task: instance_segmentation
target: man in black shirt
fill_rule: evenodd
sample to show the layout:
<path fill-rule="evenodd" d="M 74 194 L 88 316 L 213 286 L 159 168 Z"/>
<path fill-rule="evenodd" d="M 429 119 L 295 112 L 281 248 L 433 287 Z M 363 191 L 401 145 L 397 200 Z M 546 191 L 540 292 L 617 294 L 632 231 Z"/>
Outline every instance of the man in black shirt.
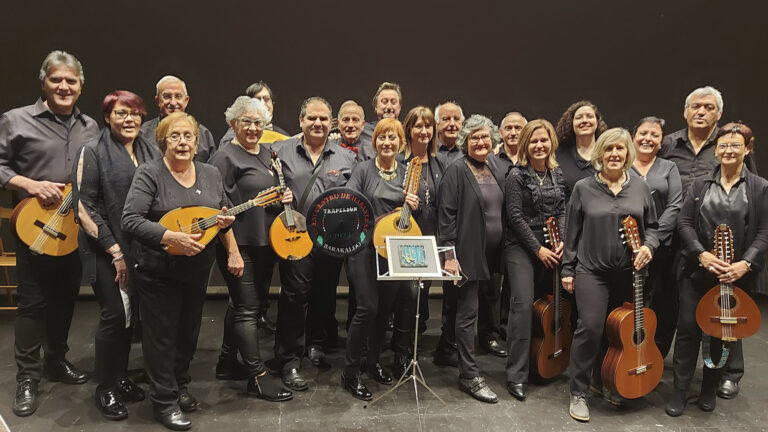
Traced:
<path fill-rule="evenodd" d="M 155 132 L 160 120 L 171 113 L 179 111 L 185 112 L 190 99 L 185 82 L 179 78 L 171 75 L 167 75 L 160 79 L 156 85 L 156 95 L 154 99 L 160 110 L 159 116 L 155 118 L 143 122 L 140 129 L 140 133 L 143 138 L 150 142 L 156 142 Z M 218 147 L 210 130 L 203 125 L 199 123 L 199 134 L 197 151 L 195 155 L 195 160 L 205 163 Z"/>
<path fill-rule="evenodd" d="M 35 196 L 45 205 L 57 207 L 63 199 L 62 188 L 68 183 L 77 154 L 84 143 L 98 138 L 98 127 L 95 121 L 78 110 L 75 105 L 81 93 L 84 80 L 82 65 L 74 56 L 62 51 L 53 51 L 45 59 L 40 70 L 43 98 L 32 105 L 12 110 L 0 116 L 0 182 L 5 188 L 20 191 L 21 196 Z M 15 324 L 15 356 L 18 369 L 16 377 L 18 385 L 12 409 L 17 416 L 29 416 L 37 409 L 38 384 L 43 374 L 51 381 L 59 381 L 71 384 L 84 384 L 89 377 L 66 360 L 67 342 L 75 300 L 79 290 L 82 270 L 78 251 L 58 257 L 32 253 L 26 244 L 17 240 L 18 308 Z M 40 352 L 41 345 L 45 352 L 45 360 L 41 363 Z"/>
<path fill-rule="evenodd" d="M 365 114 L 362 106 L 351 100 L 347 100 L 340 106 L 338 116 L 338 128 L 341 136 L 340 145 L 354 152 L 357 156 L 357 161 L 360 162 L 376 157 L 376 153 L 372 146 L 370 141 L 363 143 L 363 137 L 362 133 L 365 125 Z"/>
<path fill-rule="evenodd" d="M 444 155 L 446 166 L 450 165 L 455 160 L 460 159 L 463 155 L 456 145 L 457 138 L 465 118 L 461 107 L 456 102 L 445 102 L 435 107 L 436 130 L 438 143 L 438 152 Z"/>
<path fill-rule="evenodd" d="M 361 135 L 361 145 L 371 146 L 371 140 L 374 128 L 380 119 L 387 118 L 399 118 L 402 106 L 402 92 L 400 87 L 397 83 L 383 82 L 379 87 L 373 99 L 373 107 L 377 117 L 376 121 L 366 122 Z"/>

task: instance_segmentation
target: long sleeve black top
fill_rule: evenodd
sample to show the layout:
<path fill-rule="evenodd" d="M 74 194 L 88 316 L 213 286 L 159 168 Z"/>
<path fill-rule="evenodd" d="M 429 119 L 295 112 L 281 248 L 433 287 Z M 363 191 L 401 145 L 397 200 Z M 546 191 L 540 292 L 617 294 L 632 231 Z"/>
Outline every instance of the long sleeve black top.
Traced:
<path fill-rule="evenodd" d="M 657 157 L 651 166 L 644 178 L 651 190 L 652 195 L 656 204 L 656 212 L 659 221 L 658 236 L 660 244 L 665 245 L 669 245 L 673 234 L 676 229 L 678 215 L 682 206 L 683 197 L 682 188 L 680 177 L 677 167 L 673 162 Z M 639 177 L 643 177 L 633 166 L 629 174 Z"/>
<path fill-rule="evenodd" d="M 658 223 L 649 187 L 644 181 L 628 175 L 619 193 L 615 195 L 595 174 L 577 182 L 571 195 L 566 211 L 566 226 L 565 245 L 561 275 L 565 277 L 581 273 L 597 274 L 630 269 L 632 264 L 632 254 L 627 246 L 623 244 L 620 233 L 622 219 L 628 215 L 633 216 L 637 222 L 641 237 L 653 253 L 659 245 L 657 233 Z"/>
<path fill-rule="evenodd" d="M 557 218 L 560 231 L 564 232 L 565 226 L 566 185 L 562 173 L 559 167 L 547 173 L 543 186 L 531 173 L 527 167 L 513 167 L 507 177 L 505 183 L 505 198 L 507 218 L 506 242 L 509 246 L 519 244 L 530 254 L 535 257 L 540 247 L 551 247 L 544 244 L 543 232 L 547 219 L 553 216 Z"/>
<path fill-rule="evenodd" d="M 559 147 L 556 152 L 556 158 L 563 173 L 564 180 L 567 187 L 568 195 L 574 188 L 576 183 L 581 179 L 592 176 L 598 173 L 590 161 L 585 159 L 578 153 L 576 145 L 565 147 Z"/>
<path fill-rule="evenodd" d="M 383 179 L 379 174 L 375 164 L 375 159 L 371 159 L 356 165 L 346 186 L 361 193 L 369 199 L 373 208 L 375 217 L 380 216 L 405 205 L 405 196 L 403 193 L 403 186 L 406 172 L 406 168 L 404 164 L 398 163 L 395 171 L 396 175 L 393 179 L 388 181 Z"/>
<path fill-rule="evenodd" d="M 179 270 L 189 266 L 212 265 L 215 255 L 215 249 L 212 241 L 205 250 L 193 257 L 170 255 L 162 249 L 161 241 L 166 229 L 157 222 L 169 211 L 185 206 L 202 206 L 214 208 L 231 207 L 230 202 L 224 190 L 222 179 L 218 169 L 210 165 L 194 161 L 196 172 L 196 182 L 189 188 L 182 186 L 173 176 L 166 166 L 163 160 L 159 159 L 140 166 L 135 175 L 126 199 L 122 217 L 122 229 L 134 236 L 132 252 L 138 269 L 169 277 L 174 269 Z"/>
<path fill-rule="evenodd" d="M 217 168 L 221 174 L 227 196 L 234 205 L 238 205 L 256 196 L 259 192 L 279 184 L 279 179 L 271 165 L 271 147 L 262 143 L 258 154 L 249 153 L 241 145 L 230 143 L 220 148 L 210 159 L 209 163 Z M 237 215 L 232 227 L 238 246 L 264 246 L 269 245 L 269 229 L 272 223 L 283 207 L 279 203 L 264 207 L 257 207 Z"/>

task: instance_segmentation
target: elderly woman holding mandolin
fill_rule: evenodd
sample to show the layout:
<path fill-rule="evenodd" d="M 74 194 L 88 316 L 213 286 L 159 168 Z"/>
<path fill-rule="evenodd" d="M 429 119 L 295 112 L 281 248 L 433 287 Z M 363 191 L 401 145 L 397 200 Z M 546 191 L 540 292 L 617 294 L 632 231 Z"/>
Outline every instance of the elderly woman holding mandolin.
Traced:
<path fill-rule="evenodd" d="M 620 404 L 619 400 L 602 385 L 600 367 L 604 350 L 603 335 L 608 312 L 630 298 L 633 285 L 633 271 L 640 271 L 650 263 L 653 251 L 658 247 L 657 229 L 658 225 L 655 209 L 648 185 L 639 178 L 630 176 L 628 172 L 635 157 L 636 151 L 628 131 L 615 127 L 601 134 L 592 151 L 591 163 L 597 172 L 578 181 L 575 185 L 566 209 L 567 220 L 561 276 L 564 290 L 575 294 L 579 316 L 577 327 L 573 339 L 570 358 L 570 398 L 569 413 L 575 420 L 588 421 L 590 417 L 587 396 L 592 381 L 610 403 Z M 644 243 L 635 254 L 623 243 L 620 231 L 622 220 L 628 215 L 634 217 L 639 227 L 639 233 Z M 664 365 L 654 365 L 655 369 Z M 655 347 L 650 337 L 651 346 Z"/>
<path fill-rule="evenodd" d="M 217 247 L 217 264 L 227 284 L 231 300 L 225 320 L 224 340 L 217 370 L 217 377 L 222 372 L 227 379 L 237 361 L 237 351 L 241 354 L 248 378 L 247 393 L 269 401 L 284 401 L 292 398 L 292 393 L 284 389 L 279 379 L 267 373 L 260 357 L 258 329 L 259 320 L 265 320 L 268 293 L 276 257 L 270 245 L 269 226 L 283 207 L 276 203 L 264 208 L 260 207 L 238 215 L 233 225 L 236 243 L 244 263 L 244 270 L 241 278 L 229 271 L 229 260 L 226 248 L 221 243 Z M 210 158 L 209 163 L 220 171 L 228 198 L 235 204 L 239 204 L 278 184 L 282 173 L 276 173 L 273 167 L 270 147 L 259 143 L 270 115 L 267 108 L 261 100 L 242 95 L 225 111 L 226 121 L 232 126 L 235 136 L 231 143 L 222 147 Z M 292 202 L 293 196 L 289 189 L 285 191 L 282 202 Z"/>
<path fill-rule="evenodd" d="M 376 264 L 374 260 L 379 259 L 381 265 L 386 266 L 386 261 L 378 256 L 374 248 L 370 247 L 348 258 L 349 274 L 356 291 L 356 311 L 348 329 L 346 363 L 342 378 L 342 385 L 354 398 L 370 401 L 372 394 L 360 379 L 360 366 L 362 359 L 364 339 L 368 338 L 366 370 L 373 379 L 382 384 L 392 384 L 392 375 L 379 363 L 379 356 L 384 338 L 388 319 L 395 301 L 400 296 L 413 297 L 416 289 L 411 282 L 377 282 L 375 272 Z M 372 137 L 372 144 L 376 152 L 376 157 L 355 166 L 346 187 L 360 192 L 370 200 L 376 216 L 380 217 L 389 214 L 406 215 L 412 229 L 416 224 L 410 212 L 418 210 L 419 198 L 415 193 L 407 193 L 403 186 L 416 168 L 410 164 L 407 175 L 404 163 L 398 163 L 395 157 L 402 149 L 405 143 L 405 135 L 401 123 L 395 119 L 383 119 L 376 125 Z M 393 337 L 392 348 L 398 354 L 408 354 L 411 329 L 406 329 L 405 333 L 397 332 Z"/>
<path fill-rule="evenodd" d="M 679 311 L 674 352 L 674 390 L 666 406 L 666 413 L 671 416 L 680 416 L 687 406 L 687 393 L 695 372 L 700 344 L 704 338 L 703 356 L 705 360 L 701 391 L 697 404 L 702 411 L 713 411 L 716 404 L 716 393 L 721 373 L 728 356 L 727 342 L 734 342 L 756 332 L 760 324 L 760 313 L 752 299 L 734 284 L 738 283 L 742 288 L 751 289 L 755 282 L 755 273 L 764 267 L 764 255 L 768 249 L 768 181 L 752 173 L 744 167 L 744 158 L 753 151 L 752 130 L 742 123 L 728 123 L 719 129 L 715 138 L 714 152 L 720 164 L 711 175 L 696 178 L 688 190 L 679 216 L 678 227 L 683 247 L 682 276 L 679 280 Z"/>
<path fill-rule="evenodd" d="M 492 150 L 501 140 L 498 129 L 489 118 L 479 115 L 472 115 L 462 126 L 457 143 L 464 154 L 463 158 L 452 163 L 446 170 L 441 183 L 438 204 L 438 225 L 439 241 L 441 245 L 455 245 L 457 257 L 446 260 L 445 269 L 452 272 L 461 271 L 466 277 L 464 285 L 458 289 L 457 309 L 454 323 L 445 323 L 444 328 L 455 324 L 455 334 L 459 356 L 459 388 L 478 400 L 487 403 L 498 403 L 498 397 L 487 385 L 476 362 L 474 349 L 476 332 L 475 328 L 479 307 L 479 295 L 491 296 L 499 293 L 491 285 L 492 275 L 501 271 L 502 252 L 504 233 L 504 173 L 493 171 L 486 161 Z"/>
<path fill-rule="evenodd" d="M 215 249 L 201 242 L 219 229 L 227 229 L 236 219 L 225 210 L 231 204 L 225 192 L 220 172 L 215 167 L 194 161 L 198 135 L 198 124 L 192 116 L 182 112 L 167 115 L 156 128 L 156 138 L 163 155 L 162 159 L 143 164 L 138 168 L 127 196 L 122 217 L 122 229 L 133 236 L 132 256 L 135 262 L 135 285 L 139 295 L 143 334 L 142 346 L 156 421 L 173 430 L 186 430 L 192 425 L 186 413 L 197 409 L 199 402 L 187 391 L 190 382 L 189 365 L 196 349 L 209 273 L 215 257 Z M 243 264 L 232 230 L 218 234 L 228 253 L 228 270 L 237 277 L 243 273 Z M 221 212 L 208 212 L 204 218 L 195 218 L 194 229 L 180 216 L 166 222 L 172 229 L 160 224 L 161 218 L 173 210 L 189 206 L 197 206 L 183 210 L 195 213 L 200 208 L 210 210 L 221 208 Z"/>

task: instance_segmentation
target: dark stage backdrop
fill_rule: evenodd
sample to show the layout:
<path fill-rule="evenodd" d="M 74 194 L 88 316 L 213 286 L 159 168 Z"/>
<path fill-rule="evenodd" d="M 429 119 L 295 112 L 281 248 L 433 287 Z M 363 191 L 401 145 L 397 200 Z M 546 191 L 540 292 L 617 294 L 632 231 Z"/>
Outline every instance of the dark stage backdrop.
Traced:
<path fill-rule="evenodd" d="M 219 137 L 227 130 L 222 111 L 252 82 L 263 79 L 273 87 L 277 100 L 275 123 L 297 133 L 300 101 L 311 95 L 325 96 L 336 108 L 345 99 L 355 99 L 366 107 L 368 118 L 373 117 L 370 100 L 378 84 L 386 80 L 402 84 L 405 110 L 419 104 L 431 106 L 448 99 L 458 100 L 467 114 L 483 113 L 498 122 L 505 112 L 515 109 L 554 122 L 572 101 L 587 97 L 597 104 L 609 125 L 631 127 L 636 119 L 653 113 L 668 120 L 667 133 L 682 128 L 683 98 L 695 87 L 710 84 L 723 91 L 726 106 L 722 122 L 741 118 L 755 129 L 759 166 L 768 173 L 768 151 L 761 148 L 767 118 L 768 34 L 764 2 L 718 1 L 514 1 L 510 0 L 312 1 L 97 1 L 61 2 L 28 0 L 5 2 L 0 37 L 3 61 L 0 70 L 0 112 L 34 102 L 39 93 L 38 70 L 44 55 L 54 48 L 73 52 L 85 65 L 86 83 L 79 107 L 95 118 L 103 96 L 114 89 L 128 89 L 143 96 L 153 117 L 158 111 L 152 103 L 155 82 L 165 74 L 175 74 L 186 80 L 191 97 L 189 110 Z"/>

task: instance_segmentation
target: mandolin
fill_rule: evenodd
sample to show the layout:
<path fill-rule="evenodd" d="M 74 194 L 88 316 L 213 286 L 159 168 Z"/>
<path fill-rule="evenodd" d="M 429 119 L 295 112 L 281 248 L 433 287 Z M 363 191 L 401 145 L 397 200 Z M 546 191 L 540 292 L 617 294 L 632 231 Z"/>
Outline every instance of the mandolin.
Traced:
<path fill-rule="evenodd" d="M 696 311 L 696 317 L 697 323 L 704 333 L 728 342 L 749 337 L 758 331 L 761 323 L 760 311 L 754 301 L 746 292 L 730 283 L 719 283 L 719 285 L 712 288 L 699 301 Z M 720 224 L 715 231 L 715 255 L 720 259 L 730 264 L 734 259 L 733 244 L 733 235 L 731 230 L 726 224 Z"/>
<path fill-rule="evenodd" d="M 410 207 L 406 204 L 377 218 L 373 236 L 373 240 L 374 246 L 378 247 L 378 252 L 383 258 L 387 258 L 386 245 L 386 237 L 393 236 L 422 236 L 420 228 L 413 217 Z M 409 164 L 407 172 L 404 190 L 408 193 L 413 194 L 417 194 L 421 177 L 421 159 L 418 157 L 414 157 Z"/>
<path fill-rule="evenodd" d="M 626 302 L 609 314 L 606 323 L 606 333 L 608 337 L 609 346 L 602 365 L 602 383 L 611 391 L 627 399 L 639 398 L 651 392 L 660 382 L 663 371 L 663 358 L 654 340 L 657 323 L 655 313 L 650 309 L 644 307 L 643 293 L 645 281 L 643 272 L 633 270 L 633 285 L 634 303 Z M 636 220 L 631 216 L 627 216 L 622 221 L 623 238 L 635 257 L 642 245 Z"/>
<path fill-rule="evenodd" d="M 158 222 L 162 226 L 168 230 L 190 234 L 202 233 L 202 237 L 197 241 L 206 246 L 219 232 L 217 221 L 217 216 L 221 215 L 228 216 L 233 216 L 257 206 L 265 206 L 280 200 L 282 196 L 279 186 L 275 186 L 261 192 L 254 198 L 225 211 L 218 209 L 202 206 L 192 206 L 175 209 L 165 214 Z M 171 245 L 164 245 L 163 248 L 169 253 L 175 255 L 184 255 L 183 251 Z"/>
<path fill-rule="evenodd" d="M 75 214 L 73 207 L 72 184 L 67 184 L 63 190 L 63 200 L 57 208 L 46 208 L 38 197 L 28 197 L 21 201 L 14 209 L 9 221 L 19 237 L 29 248 L 31 252 L 41 255 L 58 256 L 63 256 L 74 252 L 78 246 L 77 234 L 78 226 L 75 221 Z"/>
<path fill-rule="evenodd" d="M 313 247 L 313 243 L 307 231 L 306 220 L 302 214 L 294 210 L 291 204 L 284 204 L 284 211 L 275 219 L 271 225 L 269 233 L 270 243 L 275 253 L 283 259 L 290 260 L 298 260 L 307 256 L 311 251 Z M 279 179 L 280 189 L 285 191 L 285 184 L 281 162 L 274 151 L 272 154 L 272 165 L 278 175 Z"/>
<path fill-rule="evenodd" d="M 570 304 L 561 296 L 560 277 L 559 268 L 554 268 L 553 273 L 552 293 L 535 301 L 533 305 L 533 336 L 530 353 L 532 369 L 540 378 L 549 379 L 558 376 L 568 367 L 572 337 L 570 316 L 571 312 Z M 561 241 L 561 235 L 556 217 L 551 217 L 546 220 L 545 233 L 545 239 L 552 250 L 556 250 Z"/>

